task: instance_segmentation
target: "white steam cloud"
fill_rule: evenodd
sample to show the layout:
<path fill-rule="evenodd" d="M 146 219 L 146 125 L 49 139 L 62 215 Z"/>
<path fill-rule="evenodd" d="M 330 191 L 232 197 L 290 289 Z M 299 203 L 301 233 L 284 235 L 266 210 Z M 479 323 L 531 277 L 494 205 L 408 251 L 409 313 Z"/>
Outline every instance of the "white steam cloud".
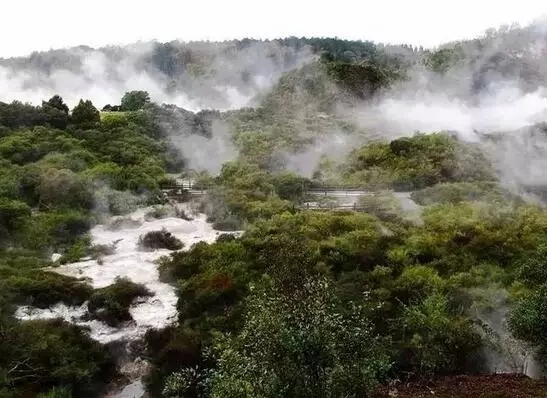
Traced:
<path fill-rule="evenodd" d="M 296 50 L 273 42 L 254 42 L 240 48 L 233 43 L 172 43 L 165 45 L 154 43 L 141 43 L 122 48 L 110 47 L 101 49 L 77 48 L 34 54 L 27 58 L 0 60 L 0 101 L 10 102 L 15 99 L 37 105 L 56 94 L 60 94 L 69 106 L 74 106 L 80 98 L 89 99 L 99 108 L 107 104 L 117 104 L 125 91 L 138 90 L 148 91 L 154 102 L 175 104 L 186 109 L 196 112 L 202 109 L 237 109 L 248 105 L 257 94 L 275 83 L 281 74 L 308 61 L 312 55 L 308 48 Z M 163 46 L 168 46 L 170 53 L 166 56 L 161 54 Z M 171 70 L 181 62 L 186 63 L 180 70 Z M 180 61 L 180 57 L 186 57 L 184 61 Z"/>
<path fill-rule="evenodd" d="M 326 115 L 320 124 L 327 125 L 334 120 L 344 120 L 357 125 L 359 132 L 349 135 L 334 123 L 318 132 L 298 128 L 304 137 L 313 137 L 315 143 L 298 154 L 287 155 L 287 167 L 309 177 L 324 154 L 341 161 L 350 150 L 370 139 L 389 139 L 411 135 L 417 131 L 426 133 L 447 130 L 456 132 L 465 140 L 482 143 L 498 162 L 500 173 L 509 185 L 547 183 L 542 173 L 547 155 L 547 140 L 544 134 L 530 135 L 530 126 L 547 120 L 547 90 L 543 85 L 547 77 L 547 28 L 539 26 L 503 29 L 494 34 L 490 32 L 479 40 L 460 43 L 454 47 L 464 56 L 444 74 L 433 73 L 422 66 L 418 52 L 407 56 L 416 65 L 408 72 L 408 78 L 370 101 L 340 105 L 335 114 Z M 148 91 L 155 102 L 175 104 L 193 112 L 210 108 L 225 110 L 257 105 L 255 101 L 279 80 L 282 74 L 310 62 L 314 58 L 309 48 L 295 49 L 273 41 L 240 43 L 170 43 L 166 45 L 143 43 L 123 48 L 111 47 L 97 50 L 81 48 L 32 55 L 28 58 L 0 60 L 0 100 L 9 101 L 16 99 L 37 104 L 55 94 L 59 94 L 72 106 L 81 98 L 89 98 L 98 106 L 118 103 L 124 92 L 135 89 Z M 228 124 L 214 119 L 210 138 L 192 134 L 184 127 L 170 129 L 172 144 L 181 149 L 191 168 L 217 173 L 224 162 L 237 156 Z M 319 100 L 309 95 L 280 105 L 276 111 L 277 117 L 290 119 L 294 126 L 304 125 L 309 116 L 323 111 Z M 331 81 L 324 84 L 327 98 L 338 98 Z M 313 72 L 305 75 L 302 84 L 307 84 L 315 79 L 325 79 Z M 495 141 L 483 138 L 493 134 L 499 138 Z M 169 64 L 172 55 L 179 63 Z"/>

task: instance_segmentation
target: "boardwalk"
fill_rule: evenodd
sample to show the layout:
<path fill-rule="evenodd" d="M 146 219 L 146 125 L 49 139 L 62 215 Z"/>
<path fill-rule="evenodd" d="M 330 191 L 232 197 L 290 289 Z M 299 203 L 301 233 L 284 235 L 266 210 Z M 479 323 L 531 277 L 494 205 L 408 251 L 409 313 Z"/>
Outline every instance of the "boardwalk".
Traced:
<path fill-rule="evenodd" d="M 317 187 L 319 186 L 309 187 L 303 186 L 302 198 L 307 200 L 294 207 L 304 210 L 323 210 L 354 211 L 365 210 L 365 208 L 359 204 L 359 197 L 374 195 L 376 192 L 363 189 L 362 187 L 326 186 Z M 191 198 L 200 197 L 207 194 L 207 187 L 200 186 L 196 186 L 193 180 L 189 180 L 177 179 L 177 186 L 165 187 L 164 192 L 169 198 L 177 200 L 187 200 Z M 399 200 L 404 211 L 409 212 L 419 211 L 421 207 L 414 202 L 410 197 L 411 192 L 392 192 Z"/>

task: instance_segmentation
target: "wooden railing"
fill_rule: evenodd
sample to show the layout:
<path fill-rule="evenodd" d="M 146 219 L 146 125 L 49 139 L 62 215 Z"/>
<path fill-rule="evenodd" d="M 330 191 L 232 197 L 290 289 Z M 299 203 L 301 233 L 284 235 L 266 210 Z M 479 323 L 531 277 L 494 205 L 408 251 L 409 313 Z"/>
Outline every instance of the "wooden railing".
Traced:
<path fill-rule="evenodd" d="M 318 186 L 316 185 L 312 186 L 308 186 L 304 185 L 302 188 L 303 193 L 339 192 L 368 192 L 365 188 L 361 186 L 338 186 L 332 185 Z M 199 184 L 195 184 L 190 181 L 184 181 L 179 184 L 170 186 L 164 186 L 163 189 L 165 190 L 180 189 L 196 191 L 207 191 L 207 189 L 213 187 L 213 185 L 208 186 L 204 186 Z"/>

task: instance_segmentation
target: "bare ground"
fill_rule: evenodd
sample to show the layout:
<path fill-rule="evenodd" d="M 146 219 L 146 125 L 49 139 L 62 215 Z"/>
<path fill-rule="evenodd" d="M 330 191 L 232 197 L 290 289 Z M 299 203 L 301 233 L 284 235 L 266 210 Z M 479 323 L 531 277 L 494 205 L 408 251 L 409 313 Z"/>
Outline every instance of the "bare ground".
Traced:
<path fill-rule="evenodd" d="M 523 375 L 513 374 L 491 374 L 487 375 L 462 375 L 441 377 L 429 380 L 402 382 L 392 382 L 379 388 L 373 398 L 419 398 L 423 397 L 438 398 L 511 398 L 547 397 L 547 382 L 542 380 L 533 380 Z"/>

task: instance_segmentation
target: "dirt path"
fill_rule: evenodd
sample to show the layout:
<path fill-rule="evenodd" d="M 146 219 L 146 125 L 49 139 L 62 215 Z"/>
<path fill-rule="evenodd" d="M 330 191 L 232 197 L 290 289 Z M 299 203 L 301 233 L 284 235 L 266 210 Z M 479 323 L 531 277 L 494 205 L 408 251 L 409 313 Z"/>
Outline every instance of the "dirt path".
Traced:
<path fill-rule="evenodd" d="M 438 398 L 514 398 L 547 397 L 547 382 L 531 379 L 523 375 L 511 374 L 494 374 L 492 375 L 465 375 L 441 377 L 430 380 L 394 383 L 388 386 L 382 386 L 372 398 L 411 398 L 431 397 Z"/>

